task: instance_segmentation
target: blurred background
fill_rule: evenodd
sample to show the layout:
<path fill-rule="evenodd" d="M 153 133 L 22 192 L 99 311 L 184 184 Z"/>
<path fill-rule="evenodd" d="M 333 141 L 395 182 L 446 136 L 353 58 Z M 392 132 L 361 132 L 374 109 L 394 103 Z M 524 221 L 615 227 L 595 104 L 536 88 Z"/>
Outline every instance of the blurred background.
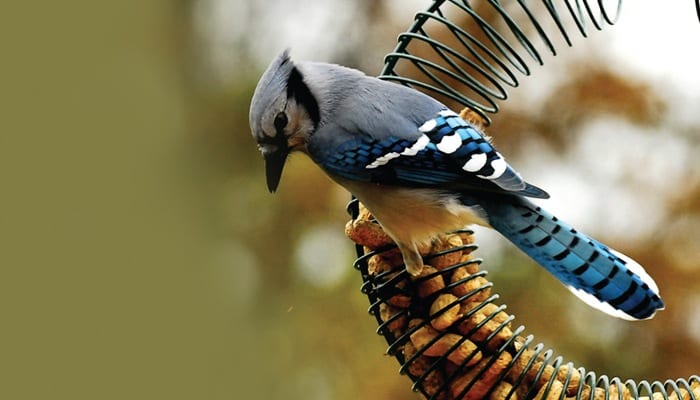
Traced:
<path fill-rule="evenodd" d="M 409 379 L 399 376 L 397 361 L 383 355 L 386 345 L 367 309 L 359 274 L 352 268 L 353 246 L 343 235 L 349 194 L 336 186 L 303 156 L 292 157 L 276 196 L 266 192 L 263 163 L 249 132 L 247 112 L 255 83 L 271 58 L 288 46 L 295 58 L 342 63 L 378 75 L 382 60 L 427 1 L 371 0 L 339 1 L 155 0 L 147 2 L 69 2 L 13 4 L 2 13 L 2 110 L 0 144 L 0 399 L 412 399 Z M 498 147 L 528 180 L 547 190 L 553 197 L 540 203 L 563 219 L 638 260 L 657 281 L 667 308 L 651 321 L 631 323 L 614 320 L 584 306 L 550 276 L 495 233 L 478 230 L 479 253 L 502 300 L 535 337 L 577 365 L 613 376 L 650 380 L 683 377 L 700 373 L 700 282 L 700 53 L 694 50 L 700 31 L 692 2 L 653 3 L 625 2 L 619 23 L 551 56 L 515 89 L 488 129 Z"/>

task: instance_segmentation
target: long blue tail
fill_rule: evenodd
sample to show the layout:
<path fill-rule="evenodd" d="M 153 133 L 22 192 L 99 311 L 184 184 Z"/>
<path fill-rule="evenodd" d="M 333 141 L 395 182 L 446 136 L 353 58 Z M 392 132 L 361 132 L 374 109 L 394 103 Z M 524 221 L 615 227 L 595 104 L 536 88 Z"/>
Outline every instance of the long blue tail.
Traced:
<path fill-rule="evenodd" d="M 656 283 L 645 271 L 643 267 L 630 258 L 577 231 L 556 217 L 522 197 L 509 196 L 495 201 L 481 202 L 480 206 L 486 211 L 490 224 L 495 229 L 516 245 L 561 281 L 578 297 L 591 306 L 616 317 L 631 320 L 652 318 L 657 311 L 664 308 Z"/>

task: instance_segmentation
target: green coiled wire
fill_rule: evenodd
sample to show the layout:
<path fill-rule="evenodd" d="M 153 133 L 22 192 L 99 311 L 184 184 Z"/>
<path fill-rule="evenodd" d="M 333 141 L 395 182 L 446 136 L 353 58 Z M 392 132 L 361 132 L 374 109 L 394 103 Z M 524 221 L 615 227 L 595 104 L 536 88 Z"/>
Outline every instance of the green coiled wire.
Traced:
<path fill-rule="evenodd" d="M 595 3 L 584 0 L 555 2 L 548 0 L 539 2 L 484 0 L 478 3 L 481 8 L 475 8 L 468 0 L 434 0 L 427 10 L 416 14 L 414 23 L 406 32 L 399 35 L 397 47 L 385 57 L 385 64 L 379 78 L 412 86 L 448 103 L 454 102 L 473 109 L 488 121 L 487 113 L 498 112 L 498 102 L 507 99 L 507 87 L 516 87 L 520 84 L 517 73 L 526 76 L 530 74 L 529 60 L 541 66 L 544 62 L 535 40 L 539 40 L 547 51 L 553 55 L 557 54 L 555 42 L 559 37 L 568 47 L 572 45 L 572 30 L 587 38 L 591 28 L 598 30 L 617 21 L 621 8 L 621 0 L 609 9 L 599 0 Z M 488 11 L 497 14 L 497 26 L 480 16 L 479 10 L 488 5 Z M 453 15 L 457 15 L 466 22 L 455 22 Z M 414 68 L 414 74 L 406 75 L 407 68 Z M 567 28 L 573 24 L 575 29 Z"/>

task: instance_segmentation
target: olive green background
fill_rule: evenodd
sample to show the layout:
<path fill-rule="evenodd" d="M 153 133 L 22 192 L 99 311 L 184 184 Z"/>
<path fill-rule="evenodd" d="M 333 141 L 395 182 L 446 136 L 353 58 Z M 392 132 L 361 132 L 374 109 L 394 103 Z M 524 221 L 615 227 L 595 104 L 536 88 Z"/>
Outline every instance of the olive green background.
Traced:
<path fill-rule="evenodd" d="M 183 78 L 181 38 L 173 35 L 185 17 L 173 3 L 164 1 L 80 2 L 7 3 L 2 13 L 2 137 L 0 141 L 0 174 L 2 185 L 0 220 L 1 307 L 0 397 L 6 399 L 178 399 L 211 398 L 211 355 L 220 351 L 222 326 L 214 300 L 206 295 L 213 281 L 206 271 L 205 246 L 207 233 L 202 222 L 202 170 L 188 150 L 192 130 Z"/>

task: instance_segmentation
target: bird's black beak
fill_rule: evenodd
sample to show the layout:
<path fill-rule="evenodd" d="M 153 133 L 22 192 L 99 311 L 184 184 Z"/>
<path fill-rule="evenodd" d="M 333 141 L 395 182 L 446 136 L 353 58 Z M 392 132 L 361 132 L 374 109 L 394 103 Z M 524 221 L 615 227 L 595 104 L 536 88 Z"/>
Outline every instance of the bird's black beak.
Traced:
<path fill-rule="evenodd" d="M 270 193 L 274 193 L 279 185 L 286 159 L 289 153 L 289 151 L 287 147 L 278 146 L 273 152 L 264 152 L 264 155 L 266 170 L 267 185 Z"/>

